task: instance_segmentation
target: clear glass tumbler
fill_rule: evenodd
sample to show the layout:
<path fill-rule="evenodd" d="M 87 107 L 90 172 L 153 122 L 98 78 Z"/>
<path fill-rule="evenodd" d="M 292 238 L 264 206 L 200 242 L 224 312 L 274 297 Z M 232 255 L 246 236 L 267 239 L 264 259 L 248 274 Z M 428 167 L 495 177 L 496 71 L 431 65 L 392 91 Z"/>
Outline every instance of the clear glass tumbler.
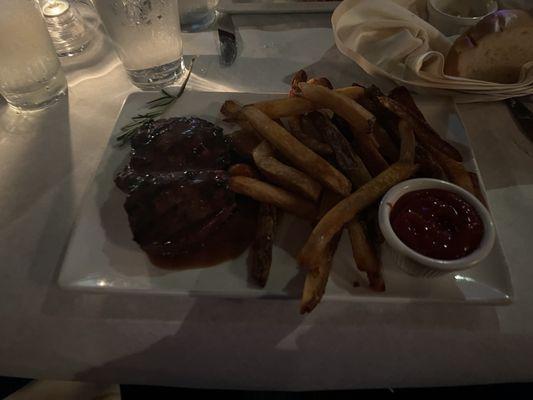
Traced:
<path fill-rule="evenodd" d="M 179 7 L 181 27 L 185 31 L 193 32 L 204 29 L 213 23 L 216 17 L 216 8 L 220 0 L 179 0 Z"/>
<path fill-rule="evenodd" d="M 144 90 L 157 89 L 170 85 L 184 73 L 183 52 L 177 0 L 92 0 L 119 55 L 133 84 Z"/>
<path fill-rule="evenodd" d="M 67 83 L 46 26 L 37 3 L 33 0 L 0 0 L 0 92 L 12 107 L 23 110 L 38 109 L 54 102 L 67 92 Z"/>

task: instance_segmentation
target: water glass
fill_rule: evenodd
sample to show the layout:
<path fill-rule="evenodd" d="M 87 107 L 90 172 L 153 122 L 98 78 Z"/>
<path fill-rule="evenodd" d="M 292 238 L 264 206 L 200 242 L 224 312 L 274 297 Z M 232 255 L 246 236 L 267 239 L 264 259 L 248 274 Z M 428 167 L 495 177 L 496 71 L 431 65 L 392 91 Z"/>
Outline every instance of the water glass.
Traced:
<path fill-rule="evenodd" d="M 220 0 L 179 0 L 179 7 L 181 27 L 184 31 L 194 32 L 204 29 L 213 23 L 216 17 L 216 8 Z"/>
<path fill-rule="evenodd" d="M 158 89 L 169 85 L 182 76 L 184 71 L 182 42 L 178 11 L 177 0 L 92 0 L 133 84 L 144 90 Z"/>
<path fill-rule="evenodd" d="M 67 83 L 38 5 L 35 0 L 0 0 L 0 92 L 12 107 L 23 110 L 42 108 L 54 102 L 67 92 Z"/>

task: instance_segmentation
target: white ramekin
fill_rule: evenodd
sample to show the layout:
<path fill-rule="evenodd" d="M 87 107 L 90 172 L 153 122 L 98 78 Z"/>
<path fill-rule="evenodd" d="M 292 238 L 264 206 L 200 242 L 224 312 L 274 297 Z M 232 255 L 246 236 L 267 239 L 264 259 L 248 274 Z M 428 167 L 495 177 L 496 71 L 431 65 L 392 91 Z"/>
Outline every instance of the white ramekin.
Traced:
<path fill-rule="evenodd" d="M 390 247 L 398 253 L 397 261 L 399 267 L 410 275 L 428 277 L 433 277 L 443 275 L 447 273 L 464 270 L 470 268 L 481 261 L 490 253 L 495 241 L 495 228 L 490 213 L 482 203 L 474 196 L 457 185 L 442 180 L 421 178 L 408 180 L 396 185 L 387 192 L 380 203 L 379 212 L 379 225 L 383 235 Z M 465 257 L 453 260 L 443 260 L 427 257 L 413 250 L 400 240 L 392 228 L 390 221 L 390 213 L 396 201 L 406 193 L 426 189 L 443 189 L 457 194 L 473 206 L 478 213 L 484 225 L 484 233 L 479 248 Z"/>
<path fill-rule="evenodd" d="M 444 35 L 449 36 L 457 35 L 462 33 L 470 27 L 475 25 L 486 16 L 498 10 L 498 5 L 496 1 L 492 0 L 427 0 L 427 6 L 429 23 L 441 31 Z M 470 17 L 465 17 L 453 15 L 446 12 L 453 3 L 460 5 L 470 4 L 478 10 L 478 15 Z"/>

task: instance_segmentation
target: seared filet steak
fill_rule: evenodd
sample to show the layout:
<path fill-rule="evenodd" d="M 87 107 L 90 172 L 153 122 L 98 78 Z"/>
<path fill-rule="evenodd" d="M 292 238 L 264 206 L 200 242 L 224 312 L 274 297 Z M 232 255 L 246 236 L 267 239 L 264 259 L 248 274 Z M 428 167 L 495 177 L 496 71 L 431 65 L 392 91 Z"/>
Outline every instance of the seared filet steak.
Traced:
<path fill-rule="evenodd" d="M 197 249 L 231 216 L 236 206 L 234 194 L 228 189 L 226 169 L 230 161 L 229 143 L 222 133 L 222 129 L 204 120 L 196 118 L 173 118 L 152 122 L 144 126 L 132 139 L 130 160 L 128 164 L 117 176 L 115 180 L 118 187 L 128 195 L 125 206 L 135 241 L 151 256 L 174 257 Z"/>

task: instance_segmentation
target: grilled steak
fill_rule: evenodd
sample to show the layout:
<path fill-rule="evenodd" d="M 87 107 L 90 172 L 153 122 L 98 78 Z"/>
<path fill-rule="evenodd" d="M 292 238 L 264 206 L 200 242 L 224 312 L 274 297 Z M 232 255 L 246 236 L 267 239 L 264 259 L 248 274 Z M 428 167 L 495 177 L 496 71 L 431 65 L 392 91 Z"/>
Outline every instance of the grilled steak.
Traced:
<path fill-rule="evenodd" d="M 197 249 L 230 218 L 236 207 L 235 197 L 228 187 L 226 170 L 230 161 L 229 143 L 222 133 L 222 129 L 204 120 L 196 118 L 173 118 L 148 123 L 132 139 L 130 160 L 128 164 L 117 176 L 115 180 L 118 187 L 128 195 L 125 206 L 135 241 L 151 256 L 174 257 Z"/>

